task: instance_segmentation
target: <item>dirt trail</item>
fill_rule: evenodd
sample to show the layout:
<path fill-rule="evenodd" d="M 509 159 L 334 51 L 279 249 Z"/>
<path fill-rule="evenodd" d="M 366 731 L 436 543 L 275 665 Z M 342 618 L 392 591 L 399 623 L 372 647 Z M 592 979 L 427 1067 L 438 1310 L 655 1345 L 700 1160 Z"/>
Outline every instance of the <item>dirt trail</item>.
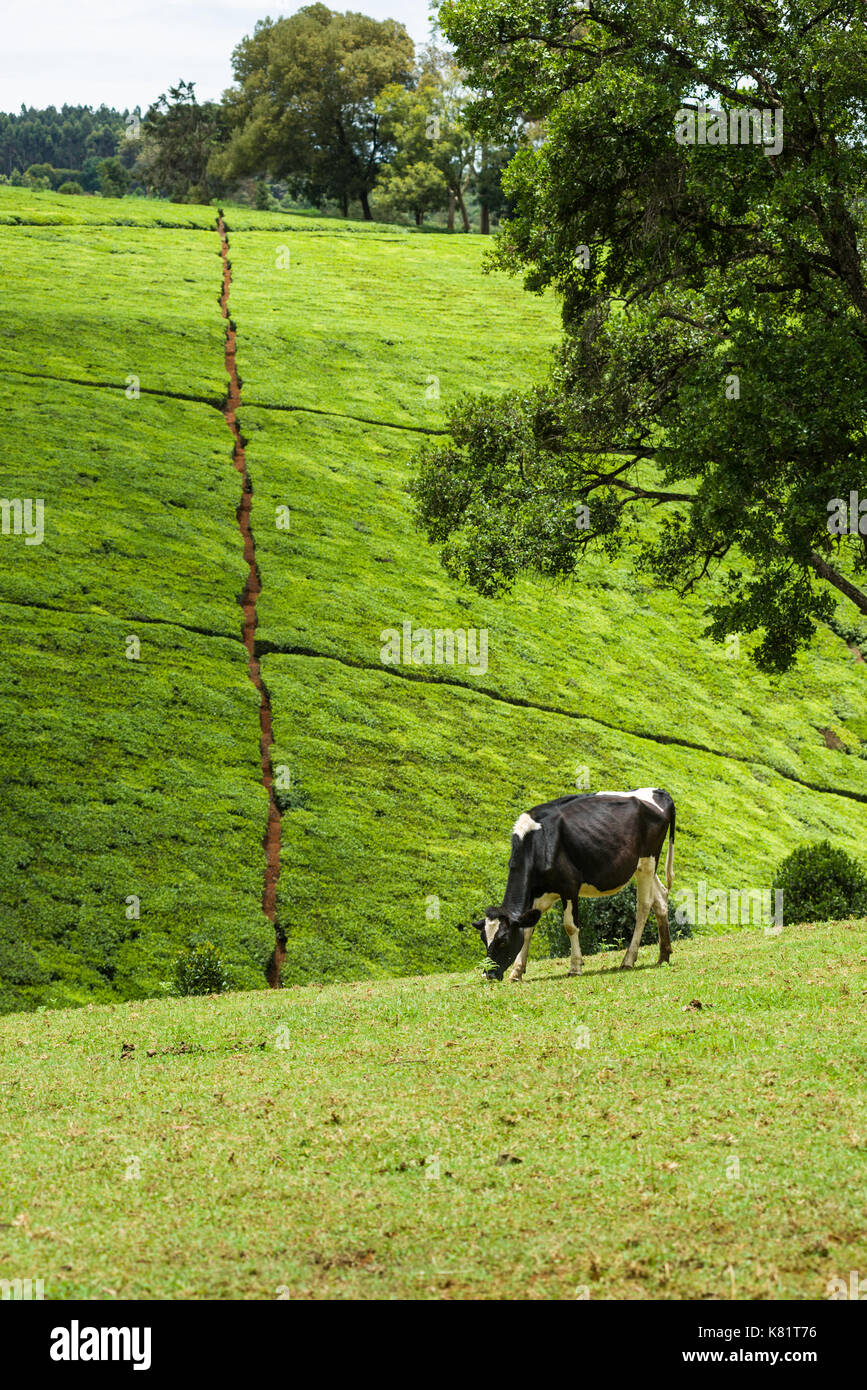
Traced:
<path fill-rule="evenodd" d="M 223 264 L 223 283 L 220 303 L 223 316 L 227 320 L 225 362 L 229 377 L 229 390 L 222 412 L 234 438 L 233 462 L 242 479 L 242 497 L 236 513 L 244 545 L 244 555 L 249 567 L 247 579 L 240 600 L 243 616 L 243 640 L 248 653 L 249 675 L 260 695 L 260 749 L 262 782 L 269 796 L 268 824 L 263 840 L 266 857 L 266 866 L 262 903 L 264 913 L 275 927 L 275 947 L 267 968 L 267 979 L 272 988 L 280 987 L 280 973 L 285 957 L 285 935 L 276 918 L 276 891 L 280 865 L 281 819 L 274 792 L 271 753 L 273 736 L 270 700 L 261 677 L 260 664 L 255 654 L 256 604 L 262 585 L 256 561 L 255 546 L 251 525 L 252 488 L 246 464 L 244 441 L 237 422 L 236 413 L 241 403 L 240 386 L 236 364 L 236 330 L 229 313 L 231 278 L 228 236 L 221 211 L 217 221 Z"/>

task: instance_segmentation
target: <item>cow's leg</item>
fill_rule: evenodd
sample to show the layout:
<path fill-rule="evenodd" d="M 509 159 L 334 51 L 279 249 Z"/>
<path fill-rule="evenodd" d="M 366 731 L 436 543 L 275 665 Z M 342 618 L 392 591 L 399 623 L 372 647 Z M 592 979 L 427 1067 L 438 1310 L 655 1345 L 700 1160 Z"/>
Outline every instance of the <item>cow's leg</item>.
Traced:
<path fill-rule="evenodd" d="M 534 927 L 524 928 L 524 944 L 509 975 L 509 980 L 516 983 L 521 981 L 526 970 L 530 945 Z M 547 911 L 557 899 L 557 893 L 543 895 L 532 902 L 533 909 L 538 911 L 540 915 Z"/>
<path fill-rule="evenodd" d="M 583 961 L 580 943 L 579 928 L 575 919 L 578 914 L 577 902 L 569 901 L 566 904 L 564 912 L 564 927 L 570 938 L 570 961 L 569 976 L 576 976 L 582 974 Z"/>
<path fill-rule="evenodd" d="M 635 874 L 637 891 L 636 916 L 636 923 L 632 939 L 624 957 L 621 968 L 628 968 L 634 966 L 643 932 L 653 900 L 653 884 L 655 876 L 654 858 L 648 856 L 639 859 Z"/>
<path fill-rule="evenodd" d="M 668 904 L 668 890 L 658 877 L 654 874 L 653 891 L 653 907 L 657 922 L 660 949 L 658 963 L 666 963 L 670 959 L 672 951 L 669 927 Z"/>
<path fill-rule="evenodd" d="M 510 982 L 516 983 L 521 982 L 527 966 L 530 944 L 534 929 L 534 927 L 524 928 L 524 943 L 512 969 L 509 975 Z"/>

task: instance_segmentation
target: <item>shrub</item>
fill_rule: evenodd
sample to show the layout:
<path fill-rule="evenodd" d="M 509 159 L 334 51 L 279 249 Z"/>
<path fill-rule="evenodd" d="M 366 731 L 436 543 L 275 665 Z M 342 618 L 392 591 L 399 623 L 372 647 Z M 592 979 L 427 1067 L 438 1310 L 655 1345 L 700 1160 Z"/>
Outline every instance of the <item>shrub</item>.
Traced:
<path fill-rule="evenodd" d="M 82 195 L 84 191 L 81 185 L 75 181 L 66 181 L 60 185 L 57 191 L 61 194 L 72 195 Z"/>
<path fill-rule="evenodd" d="M 783 891 L 783 919 L 790 924 L 811 921 L 824 921 L 867 915 L 867 876 L 855 859 L 826 840 L 797 848 L 778 866 L 773 887 Z"/>
<path fill-rule="evenodd" d="M 636 904 L 636 889 L 634 882 L 612 897 L 582 899 L 579 904 L 580 914 L 579 929 L 582 954 L 590 956 L 601 951 L 625 949 L 631 940 L 635 924 Z M 558 903 L 542 918 L 537 929 L 546 943 L 552 956 L 567 956 L 570 952 L 569 939 L 562 922 L 562 908 Z M 673 907 L 669 903 L 669 930 L 672 941 L 692 936 L 693 927 L 688 919 L 682 923 L 677 921 Z M 642 935 L 641 946 L 653 945 L 658 940 L 656 919 L 652 907 Z"/>
<path fill-rule="evenodd" d="M 208 941 L 196 946 L 191 947 L 179 953 L 174 962 L 174 975 L 171 992 L 179 996 L 202 995 L 225 992 L 231 984 L 222 949 Z"/>

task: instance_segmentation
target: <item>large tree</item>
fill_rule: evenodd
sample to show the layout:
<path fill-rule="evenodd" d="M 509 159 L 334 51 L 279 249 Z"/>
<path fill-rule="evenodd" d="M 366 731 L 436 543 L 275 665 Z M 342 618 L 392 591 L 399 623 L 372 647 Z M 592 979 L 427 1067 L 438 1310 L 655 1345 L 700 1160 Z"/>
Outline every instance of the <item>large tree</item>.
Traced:
<path fill-rule="evenodd" d="M 378 98 L 377 104 L 382 116 L 381 130 L 395 151 L 383 168 L 379 186 L 392 201 L 401 192 L 429 190 L 427 208 L 439 207 L 445 200 L 448 208 L 448 230 L 454 231 L 455 213 L 459 209 L 465 233 L 471 229 L 466 200 L 467 192 L 476 180 L 479 147 L 466 122 L 465 109 L 469 95 L 451 55 L 429 44 L 422 50 L 417 74 L 410 89 L 391 84 Z M 418 214 L 418 203 L 410 202 L 413 211 Z"/>
<path fill-rule="evenodd" d="M 544 387 L 499 400 L 464 401 L 454 413 L 451 442 L 424 451 L 415 485 L 417 515 L 451 570 L 486 592 L 502 592 L 524 568 L 555 577 L 573 572 L 587 546 L 622 552 L 634 541 L 641 565 L 682 592 L 701 585 L 708 594 L 709 632 L 718 639 L 733 631 L 757 634 L 756 660 L 768 670 L 784 670 L 842 596 L 867 615 L 867 506 L 867 359 L 867 38 L 863 4 L 842 0 L 596 0 L 444 0 L 439 20 L 478 95 L 471 116 L 480 135 L 502 139 L 519 120 L 541 120 L 544 139 L 523 145 L 504 179 L 514 213 L 497 243 L 496 264 L 523 275 L 531 291 L 552 287 L 562 297 L 565 334 L 552 377 Z M 663 518 L 648 542 L 648 510 Z"/>
<path fill-rule="evenodd" d="M 440 133 L 438 107 L 440 84 L 432 75 L 424 75 L 412 89 L 399 84 L 391 84 L 376 98 L 383 136 L 394 149 L 389 161 L 382 165 L 376 188 L 377 207 L 384 204 L 398 211 L 408 211 L 413 214 L 417 225 L 422 225 L 425 214 L 445 206 L 449 193 L 446 177 L 435 157 L 435 146 Z"/>
<path fill-rule="evenodd" d="M 233 51 L 233 68 L 238 85 L 224 96 L 235 130 L 223 167 L 233 176 L 268 173 L 275 179 L 287 179 L 292 189 L 318 203 L 327 196 L 337 198 L 347 216 L 350 199 L 360 199 L 365 219 L 372 217 L 368 199 L 380 166 L 390 152 L 383 144 L 375 98 L 390 83 L 407 84 L 411 79 L 415 46 L 403 26 L 392 19 L 379 22 L 358 13 L 336 13 L 323 4 L 313 4 L 278 22 L 265 19 Z"/>
<path fill-rule="evenodd" d="M 228 138 L 226 117 L 221 107 L 215 102 L 198 103 L 193 82 L 180 81 L 176 87 L 172 87 L 151 106 L 142 122 L 141 147 L 136 171 L 146 183 L 153 185 L 177 202 L 207 202 L 222 190 L 222 183 L 211 167 L 217 154 Z"/>

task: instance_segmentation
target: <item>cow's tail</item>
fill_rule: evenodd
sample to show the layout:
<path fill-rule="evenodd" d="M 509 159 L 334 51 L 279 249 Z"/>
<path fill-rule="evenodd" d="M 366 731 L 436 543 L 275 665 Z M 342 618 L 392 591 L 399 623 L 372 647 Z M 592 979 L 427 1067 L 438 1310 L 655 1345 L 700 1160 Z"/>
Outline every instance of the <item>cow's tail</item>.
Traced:
<path fill-rule="evenodd" d="M 669 826 L 669 842 L 666 861 L 665 873 L 667 890 L 671 890 L 674 874 L 674 848 L 676 816 L 674 803 L 672 802 L 670 811 Z"/>

